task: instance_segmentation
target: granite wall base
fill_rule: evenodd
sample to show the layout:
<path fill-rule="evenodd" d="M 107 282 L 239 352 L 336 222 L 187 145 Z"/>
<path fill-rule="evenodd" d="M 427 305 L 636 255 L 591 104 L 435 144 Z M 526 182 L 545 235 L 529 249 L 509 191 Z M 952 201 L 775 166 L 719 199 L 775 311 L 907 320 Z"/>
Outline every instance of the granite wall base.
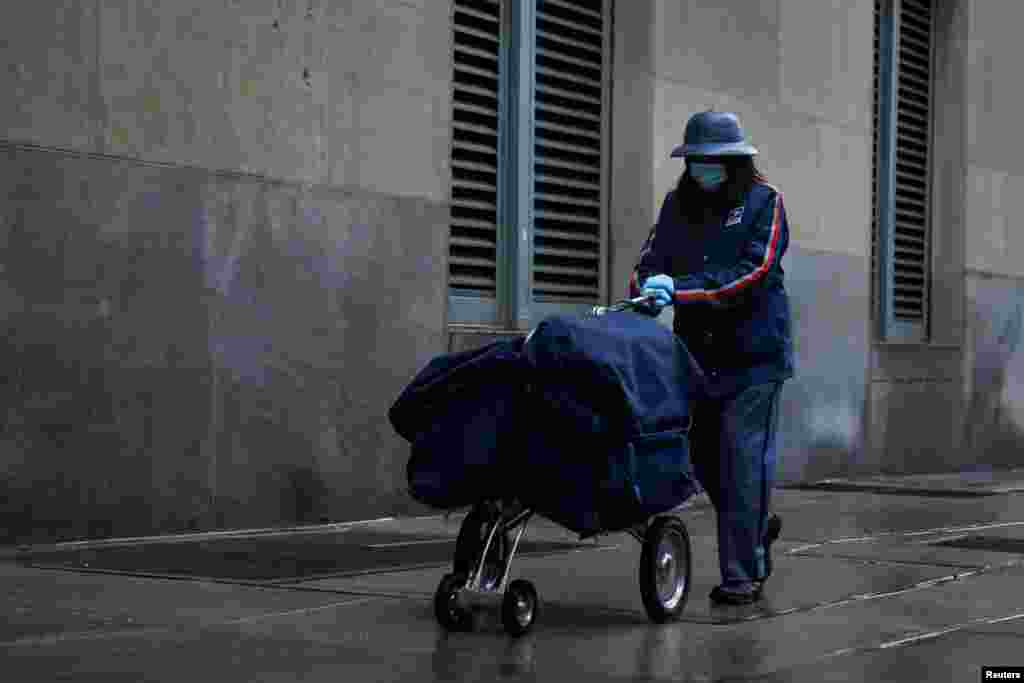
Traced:
<path fill-rule="evenodd" d="M 208 173 L 200 170 L 10 146 L 0 152 L 0 271 L 0 419 L 0 469 L 6 494 L 0 504 L 0 541 L 33 541 L 338 520 L 389 514 L 409 504 L 403 490 L 406 448 L 387 424 L 386 410 L 413 373 L 443 349 L 446 207 L 430 201 Z"/>

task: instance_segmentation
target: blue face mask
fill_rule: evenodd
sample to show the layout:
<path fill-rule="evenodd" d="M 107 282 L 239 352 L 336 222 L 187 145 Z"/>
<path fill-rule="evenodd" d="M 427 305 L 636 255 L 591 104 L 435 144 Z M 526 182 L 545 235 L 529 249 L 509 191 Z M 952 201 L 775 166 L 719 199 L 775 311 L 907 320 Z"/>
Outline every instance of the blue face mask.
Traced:
<path fill-rule="evenodd" d="M 708 191 L 713 191 L 719 188 L 725 181 L 727 177 L 725 166 L 719 163 L 692 162 L 687 164 L 690 174 L 703 190 Z"/>

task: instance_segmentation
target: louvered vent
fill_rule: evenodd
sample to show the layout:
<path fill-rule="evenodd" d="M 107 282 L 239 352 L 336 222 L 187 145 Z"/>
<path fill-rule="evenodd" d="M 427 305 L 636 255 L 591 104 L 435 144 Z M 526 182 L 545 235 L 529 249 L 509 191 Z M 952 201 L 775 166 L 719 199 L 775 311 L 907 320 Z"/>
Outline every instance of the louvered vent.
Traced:
<path fill-rule="evenodd" d="M 879 160 L 881 151 L 879 138 L 880 118 L 880 89 L 881 33 L 881 0 L 875 0 L 874 5 L 873 100 L 873 142 L 872 187 L 871 260 L 871 299 L 875 313 L 880 311 L 878 304 L 879 287 L 878 283 L 879 273 L 879 235 L 880 227 L 879 204 Z"/>
<path fill-rule="evenodd" d="M 600 295 L 602 202 L 602 143 L 604 63 L 604 13 L 601 0 L 539 0 L 537 8 L 534 164 L 534 192 L 533 293 L 536 300 L 596 301 Z"/>
<path fill-rule="evenodd" d="M 896 61 L 897 67 L 897 101 L 895 157 L 895 214 L 893 222 L 894 255 L 893 268 L 893 314 L 897 320 L 926 322 L 928 286 L 929 152 L 931 136 L 932 32 L 932 15 L 931 0 L 902 0 L 898 24 Z"/>
<path fill-rule="evenodd" d="M 453 8 L 454 52 L 451 170 L 452 176 L 451 219 L 449 251 L 449 284 L 454 292 L 495 298 L 497 278 L 499 115 L 499 40 L 501 21 L 501 4 L 496 0 L 455 0 Z"/>

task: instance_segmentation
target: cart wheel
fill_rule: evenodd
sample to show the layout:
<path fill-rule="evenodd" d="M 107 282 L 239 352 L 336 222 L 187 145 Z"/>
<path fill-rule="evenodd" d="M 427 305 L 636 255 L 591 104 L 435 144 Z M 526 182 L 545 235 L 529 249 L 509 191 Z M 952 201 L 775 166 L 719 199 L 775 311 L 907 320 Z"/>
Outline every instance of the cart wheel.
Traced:
<path fill-rule="evenodd" d="M 687 600 L 690 588 L 690 575 L 692 566 L 690 541 L 685 525 L 675 516 L 658 517 L 648 529 L 643 543 L 639 571 L 639 581 L 642 600 L 649 617 L 654 623 L 663 623 L 680 617 Z"/>
<path fill-rule="evenodd" d="M 515 637 L 522 636 L 530 630 L 539 613 L 539 601 L 537 593 L 532 583 L 522 579 L 517 579 L 510 583 L 504 595 L 501 608 L 503 625 L 507 633 Z"/>
<path fill-rule="evenodd" d="M 456 604 L 456 594 L 466 583 L 465 574 L 445 574 L 439 584 L 434 597 L 434 607 L 435 617 L 441 626 L 450 631 L 472 631 L 472 613 Z"/>
<path fill-rule="evenodd" d="M 476 570 L 480 554 L 489 534 L 491 526 L 494 522 L 494 517 L 482 503 L 474 506 L 464 519 L 457 536 L 453 563 L 453 573 L 469 576 Z M 497 534 L 492 543 L 481 584 L 484 588 L 495 586 L 501 579 L 507 554 L 506 539 L 502 534 Z"/>

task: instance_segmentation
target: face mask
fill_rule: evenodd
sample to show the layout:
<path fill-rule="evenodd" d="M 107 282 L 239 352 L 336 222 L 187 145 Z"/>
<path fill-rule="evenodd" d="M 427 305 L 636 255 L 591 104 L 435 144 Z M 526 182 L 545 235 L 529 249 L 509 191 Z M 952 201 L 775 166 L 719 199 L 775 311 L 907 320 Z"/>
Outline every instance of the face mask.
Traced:
<path fill-rule="evenodd" d="M 691 176 L 701 187 L 704 191 L 713 191 L 719 188 L 723 184 L 727 177 L 724 165 L 719 163 L 706 163 L 697 162 L 687 164 Z"/>

